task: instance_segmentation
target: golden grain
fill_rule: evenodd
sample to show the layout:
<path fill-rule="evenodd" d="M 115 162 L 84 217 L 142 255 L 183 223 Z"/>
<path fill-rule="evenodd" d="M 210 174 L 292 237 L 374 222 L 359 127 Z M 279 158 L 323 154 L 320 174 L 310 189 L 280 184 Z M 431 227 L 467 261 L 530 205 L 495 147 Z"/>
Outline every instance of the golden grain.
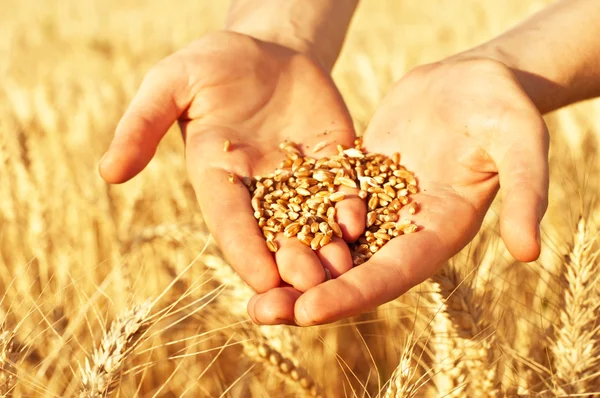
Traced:
<path fill-rule="evenodd" d="M 341 229 L 335 221 L 335 204 L 345 199 L 345 192 L 335 191 L 338 186 L 357 187 L 357 179 L 361 187 L 361 192 L 370 193 L 365 235 L 355 244 L 351 245 L 352 256 L 355 265 L 362 264 L 381 248 L 390 240 L 403 234 L 408 234 L 418 231 L 417 226 L 411 223 L 389 224 L 383 229 L 379 225 L 396 221 L 398 217 L 397 213 L 408 201 L 409 190 L 402 188 L 406 192 L 396 192 L 393 186 L 415 181 L 413 175 L 389 158 L 379 154 L 364 154 L 360 148 L 360 143 L 354 148 L 344 149 L 342 145 L 337 145 L 338 153 L 337 157 L 316 159 L 307 157 L 293 159 L 289 156 L 296 152 L 289 150 L 296 145 L 288 141 L 280 145 L 287 149 L 288 157 L 272 174 L 286 176 L 275 184 L 264 184 L 269 180 L 269 176 L 257 178 L 255 183 L 249 186 L 253 199 L 253 208 L 263 203 L 266 207 L 264 213 L 269 217 L 266 222 L 268 230 L 280 224 L 285 228 L 284 234 L 287 238 L 297 236 L 299 241 L 316 250 L 330 243 L 333 234 L 342 238 Z M 264 225 L 263 214 L 255 211 L 255 216 L 260 226 Z M 356 251 L 363 243 L 368 243 L 368 250 L 360 253 Z M 299 217 L 299 211 L 311 215 L 305 219 Z M 414 201 L 408 211 L 414 215 Z M 301 196 L 294 197 L 288 192 L 295 192 Z M 270 251 L 274 251 L 273 244 L 268 242 Z M 269 240 L 271 233 L 264 237 Z M 298 225 L 291 222 L 299 220 Z M 361 176 L 364 172 L 369 176 Z M 338 165 L 342 167 L 329 168 Z"/>
<path fill-rule="evenodd" d="M 329 200 L 333 202 L 339 202 L 345 199 L 345 193 L 339 191 L 334 193 L 329 196 Z"/>
<path fill-rule="evenodd" d="M 320 151 L 330 144 L 331 142 L 327 140 L 323 140 L 316 144 L 313 149 L 313 152 L 316 153 Z"/>
<path fill-rule="evenodd" d="M 274 253 L 277 252 L 278 248 L 278 247 L 277 243 L 273 240 L 272 239 L 268 239 L 267 241 L 266 239 L 266 243 L 269 250 Z"/>

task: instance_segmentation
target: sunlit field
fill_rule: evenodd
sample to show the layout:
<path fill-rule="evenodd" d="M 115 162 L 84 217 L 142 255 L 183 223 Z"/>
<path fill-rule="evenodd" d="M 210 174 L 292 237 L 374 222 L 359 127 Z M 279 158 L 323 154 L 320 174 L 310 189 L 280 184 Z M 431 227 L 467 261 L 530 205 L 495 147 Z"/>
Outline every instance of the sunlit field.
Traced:
<path fill-rule="evenodd" d="M 435 276 L 394 301 L 355 318 L 314 328 L 256 327 L 246 315 L 246 303 L 252 293 L 224 261 L 206 229 L 185 171 L 182 137 L 174 127 L 147 169 L 125 185 L 109 186 L 97 174 L 97 164 L 112 138 L 112 132 L 147 70 L 159 60 L 207 32 L 222 28 L 228 1 L 106 0 L 5 0 L 0 3 L 0 396 L 29 397 L 412 397 L 589 396 L 600 393 L 600 299 L 598 266 L 600 101 L 588 101 L 551 114 L 546 118 L 551 134 L 551 182 L 549 210 L 542 224 L 543 252 L 536 263 L 516 263 L 501 242 L 497 223 L 499 202 L 495 202 L 478 237 Z M 415 66 L 440 59 L 493 37 L 551 1 L 462 1 L 364 0 L 357 11 L 341 56 L 333 74 L 361 134 L 390 85 Z"/>

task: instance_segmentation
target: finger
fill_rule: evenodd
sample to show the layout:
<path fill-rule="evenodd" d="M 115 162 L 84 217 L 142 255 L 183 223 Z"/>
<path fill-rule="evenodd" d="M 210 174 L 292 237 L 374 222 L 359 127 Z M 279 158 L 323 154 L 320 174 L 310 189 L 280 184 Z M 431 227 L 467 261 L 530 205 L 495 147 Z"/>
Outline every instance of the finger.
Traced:
<path fill-rule="evenodd" d="M 421 194 L 414 195 L 414 200 L 419 203 L 420 211 L 410 218 L 422 229 L 414 233 L 400 236 L 392 240 L 365 263 L 353 268 L 336 279 L 331 280 L 310 289 L 299 298 L 295 306 L 295 318 L 298 325 L 305 326 L 330 322 L 361 313 L 400 296 L 417 284 L 434 274 L 448 259 L 459 251 L 476 233 L 481 223 L 481 216 L 473 211 L 473 207 L 456 194 L 441 191 L 432 192 L 432 196 Z"/>
<path fill-rule="evenodd" d="M 117 126 L 114 138 L 108 150 L 100 162 L 99 171 L 103 179 L 110 183 L 122 183 L 137 175 L 149 162 L 155 154 L 158 144 L 169 128 L 187 108 L 191 100 L 191 95 L 188 89 L 187 76 L 175 62 L 164 60 L 147 73 L 137 93 Z"/>
<path fill-rule="evenodd" d="M 527 262 L 536 260 L 540 253 L 540 245 L 539 224 L 546 210 L 548 201 L 548 137 L 545 125 L 541 122 L 540 131 L 527 134 L 527 138 L 506 147 L 503 155 L 498 165 L 501 190 L 503 198 L 500 222 L 501 235 L 509 251 L 517 260 Z"/>
<path fill-rule="evenodd" d="M 255 318 L 255 305 L 258 300 L 261 296 L 261 294 L 255 294 L 255 295 L 251 297 L 247 304 L 247 312 L 249 316 L 254 323 L 258 324 L 257 320 Z"/>
<path fill-rule="evenodd" d="M 291 287 L 283 287 L 270 290 L 268 292 L 254 296 L 249 302 L 247 310 L 250 317 L 254 323 L 262 325 L 291 324 L 295 324 L 294 319 L 294 304 L 302 293 Z"/>
<path fill-rule="evenodd" d="M 222 169 L 212 168 L 190 170 L 190 178 L 199 202 L 205 222 L 228 261 L 245 282 L 249 284 L 254 290 L 260 293 L 279 286 L 280 282 L 279 274 L 272 254 L 268 249 L 264 238 L 253 215 L 249 192 L 240 180 L 236 178 L 233 183 L 229 181 L 230 173 Z"/>
<path fill-rule="evenodd" d="M 320 324 L 359 314 L 398 297 L 425 279 L 442 265 L 444 256 L 438 255 L 434 257 L 430 254 L 439 242 L 433 232 L 421 231 L 416 233 L 397 238 L 388 243 L 384 248 L 365 263 L 352 269 L 338 278 L 326 282 L 304 293 L 297 301 L 295 307 L 295 316 L 297 324 L 304 326 Z"/>
<path fill-rule="evenodd" d="M 341 229 L 344 240 L 348 242 L 353 242 L 357 240 L 364 231 L 366 224 L 366 213 L 367 213 L 365 201 L 358 196 L 359 189 L 342 186 L 339 191 L 344 192 L 346 196 L 342 201 L 336 203 L 336 219 Z"/>
<path fill-rule="evenodd" d="M 275 255 L 278 269 L 282 280 L 290 284 L 297 290 L 303 292 L 325 281 L 325 271 L 315 252 L 309 247 L 300 242 L 297 238 L 287 238 L 279 233 L 275 240 L 279 248 Z"/>
<path fill-rule="evenodd" d="M 332 241 L 315 252 L 319 260 L 323 267 L 329 270 L 332 278 L 336 278 L 348 271 L 352 268 L 352 260 L 349 248 L 345 241 L 335 236 Z"/>
<path fill-rule="evenodd" d="M 273 289 L 263 294 L 254 296 L 248 303 L 248 314 L 255 323 L 260 324 L 296 324 L 294 316 L 294 305 L 302 293 L 298 290 L 290 287 L 282 287 Z M 324 266 L 329 269 L 334 278 L 351 269 L 352 265 L 349 250 L 346 244 L 343 240 L 336 238 L 335 241 L 330 243 L 317 251 L 319 258 Z"/>

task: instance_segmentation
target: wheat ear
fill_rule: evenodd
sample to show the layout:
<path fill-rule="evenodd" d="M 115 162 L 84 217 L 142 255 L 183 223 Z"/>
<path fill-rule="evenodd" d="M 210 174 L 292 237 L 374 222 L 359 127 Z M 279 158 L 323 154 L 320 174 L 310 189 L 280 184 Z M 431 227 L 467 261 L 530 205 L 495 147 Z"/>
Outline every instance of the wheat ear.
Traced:
<path fill-rule="evenodd" d="M 149 325 L 148 319 L 151 309 L 152 301 L 148 300 L 140 305 L 136 305 L 126 311 L 112 323 L 110 329 L 104 335 L 99 347 L 95 349 L 90 361 L 86 357 L 85 368 L 81 369 L 81 380 L 82 386 L 79 396 L 81 398 L 91 398 L 108 397 L 118 381 L 117 377 L 127 356 L 139 345 L 139 338 Z"/>
<path fill-rule="evenodd" d="M 456 326 L 449 316 L 446 298 L 439 283 L 429 280 L 424 282 L 426 292 L 425 297 L 430 304 L 433 312 L 433 317 L 430 322 L 431 334 L 429 341 L 431 348 L 433 358 L 432 369 L 433 371 L 432 380 L 440 396 L 449 397 L 457 397 L 464 393 L 466 381 L 466 371 L 463 364 L 460 360 L 462 343 Z"/>
<path fill-rule="evenodd" d="M 600 277 L 597 262 L 599 251 L 592 249 L 595 242 L 583 217 L 578 222 L 572 248 L 568 256 L 562 279 L 565 284 L 564 297 L 560 314 L 560 321 L 555 330 L 555 337 L 549 347 L 554 359 L 554 383 L 558 395 L 571 394 L 584 394 L 594 390 L 594 384 L 600 372 L 600 333 L 598 329 L 598 319 L 600 315 L 600 294 L 598 290 L 598 284 Z"/>
<path fill-rule="evenodd" d="M 293 332 L 293 328 L 281 325 L 254 327 L 244 330 L 251 338 L 243 343 L 244 351 L 247 356 L 254 361 L 262 364 L 273 370 L 301 395 L 320 396 L 322 389 L 296 357 L 299 351 L 298 336 Z M 255 294 L 252 290 L 233 270 L 222 257 L 208 254 L 202 257 L 203 263 L 213 271 L 213 276 L 219 281 L 232 287 L 227 291 L 229 307 L 233 315 L 238 317 L 247 318 L 246 303 Z"/>
<path fill-rule="evenodd" d="M 245 354 L 256 362 L 258 362 L 271 369 L 277 374 L 288 382 L 288 384 L 295 387 L 298 393 L 303 396 L 322 397 L 322 389 L 315 381 L 304 367 L 300 366 L 297 360 L 286 355 L 268 344 L 263 342 L 258 344 L 252 341 L 247 341 L 243 343 Z"/>
<path fill-rule="evenodd" d="M 0 397 L 8 396 L 16 384 L 16 378 L 15 374 L 13 344 L 12 345 L 13 335 L 10 331 L 2 330 L 0 324 Z"/>
<path fill-rule="evenodd" d="M 293 333 L 292 328 L 281 325 L 246 328 L 244 331 L 251 339 L 243 342 L 244 352 L 252 360 L 273 370 L 285 380 L 302 395 L 320 396 L 322 389 L 299 362 L 296 357 L 299 351 L 298 336 Z M 231 267 L 221 256 L 207 253 L 198 260 L 212 271 L 213 279 L 231 288 L 222 293 L 227 299 L 228 306 L 232 315 L 241 318 L 247 318 L 246 307 L 247 302 L 254 294 L 253 290 L 235 273 Z M 194 223 L 182 223 L 178 224 L 162 224 L 145 229 L 126 245 L 127 250 L 141 244 L 151 243 L 158 239 L 162 240 L 167 239 L 179 242 L 184 242 L 189 239 L 198 239 L 207 240 L 211 237 L 198 225 Z"/>
<path fill-rule="evenodd" d="M 416 369 L 413 362 L 413 349 L 414 351 L 413 337 L 412 332 L 408 337 L 406 342 L 402 351 L 401 357 L 397 366 L 389 380 L 387 389 L 384 395 L 384 398 L 410 398 L 416 396 L 418 391 L 418 387 L 415 381 Z"/>
<path fill-rule="evenodd" d="M 464 280 L 460 273 L 453 264 L 446 264 L 432 279 L 433 284 L 437 285 L 437 290 L 430 294 L 439 296 L 436 301 L 446 304 L 438 309 L 439 311 L 436 317 L 443 325 L 434 326 L 433 340 L 438 343 L 438 348 L 443 347 L 443 353 L 451 356 L 440 364 L 439 372 L 445 373 L 453 382 L 451 391 L 460 395 L 465 393 L 472 397 L 491 397 L 500 396 L 501 382 L 498 372 L 500 362 L 494 346 L 495 335 L 482 304 L 484 300 L 476 296 L 468 280 Z M 447 324 L 448 319 L 453 325 Z"/>

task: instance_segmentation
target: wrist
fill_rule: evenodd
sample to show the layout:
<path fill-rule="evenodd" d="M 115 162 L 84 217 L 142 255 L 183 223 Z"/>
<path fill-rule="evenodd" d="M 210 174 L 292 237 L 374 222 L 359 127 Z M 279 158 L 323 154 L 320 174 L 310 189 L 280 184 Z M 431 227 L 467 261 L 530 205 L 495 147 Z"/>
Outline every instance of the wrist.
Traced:
<path fill-rule="evenodd" d="M 540 59 L 535 54 L 527 55 L 520 55 L 516 51 L 507 49 L 501 45 L 493 41 L 448 58 L 445 62 L 480 59 L 485 60 L 491 60 L 502 64 L 511 71 L 517 81 L 542 114 L 550 112 L 574 102 L 570 95 L 570 88 L 574 79 L 563 71 L 567 68 L 562 68 L 560 64 L 552 60 Z"/>
<path fill-rule="evenodd" d="M 333 65 L 326 61 L 321 54 L 319 47 L 309 39 L 300 36 L 293 32 L 287 31 L 284 29 L 276 29 L 266 26 L 257 27 L 253 24 L 242 21 L 236 21 L 235 23 L 229 24 L 225 27 L 226 30 L 248 36 L 264 42 L 275 44 L 311 58 L 329 72 Z"/>
<path fill-rule="evenodd" d="M 227 17 L 225 29 L 250 36 L 260 40 L 273 43 L 290 49 L 310 57 L 322 66 L 328 73 L 333 67 L 340 52 L 351 19 L 359 0 L 323 0 L 315 1 L 293 0 L 233 0 Z"/>

